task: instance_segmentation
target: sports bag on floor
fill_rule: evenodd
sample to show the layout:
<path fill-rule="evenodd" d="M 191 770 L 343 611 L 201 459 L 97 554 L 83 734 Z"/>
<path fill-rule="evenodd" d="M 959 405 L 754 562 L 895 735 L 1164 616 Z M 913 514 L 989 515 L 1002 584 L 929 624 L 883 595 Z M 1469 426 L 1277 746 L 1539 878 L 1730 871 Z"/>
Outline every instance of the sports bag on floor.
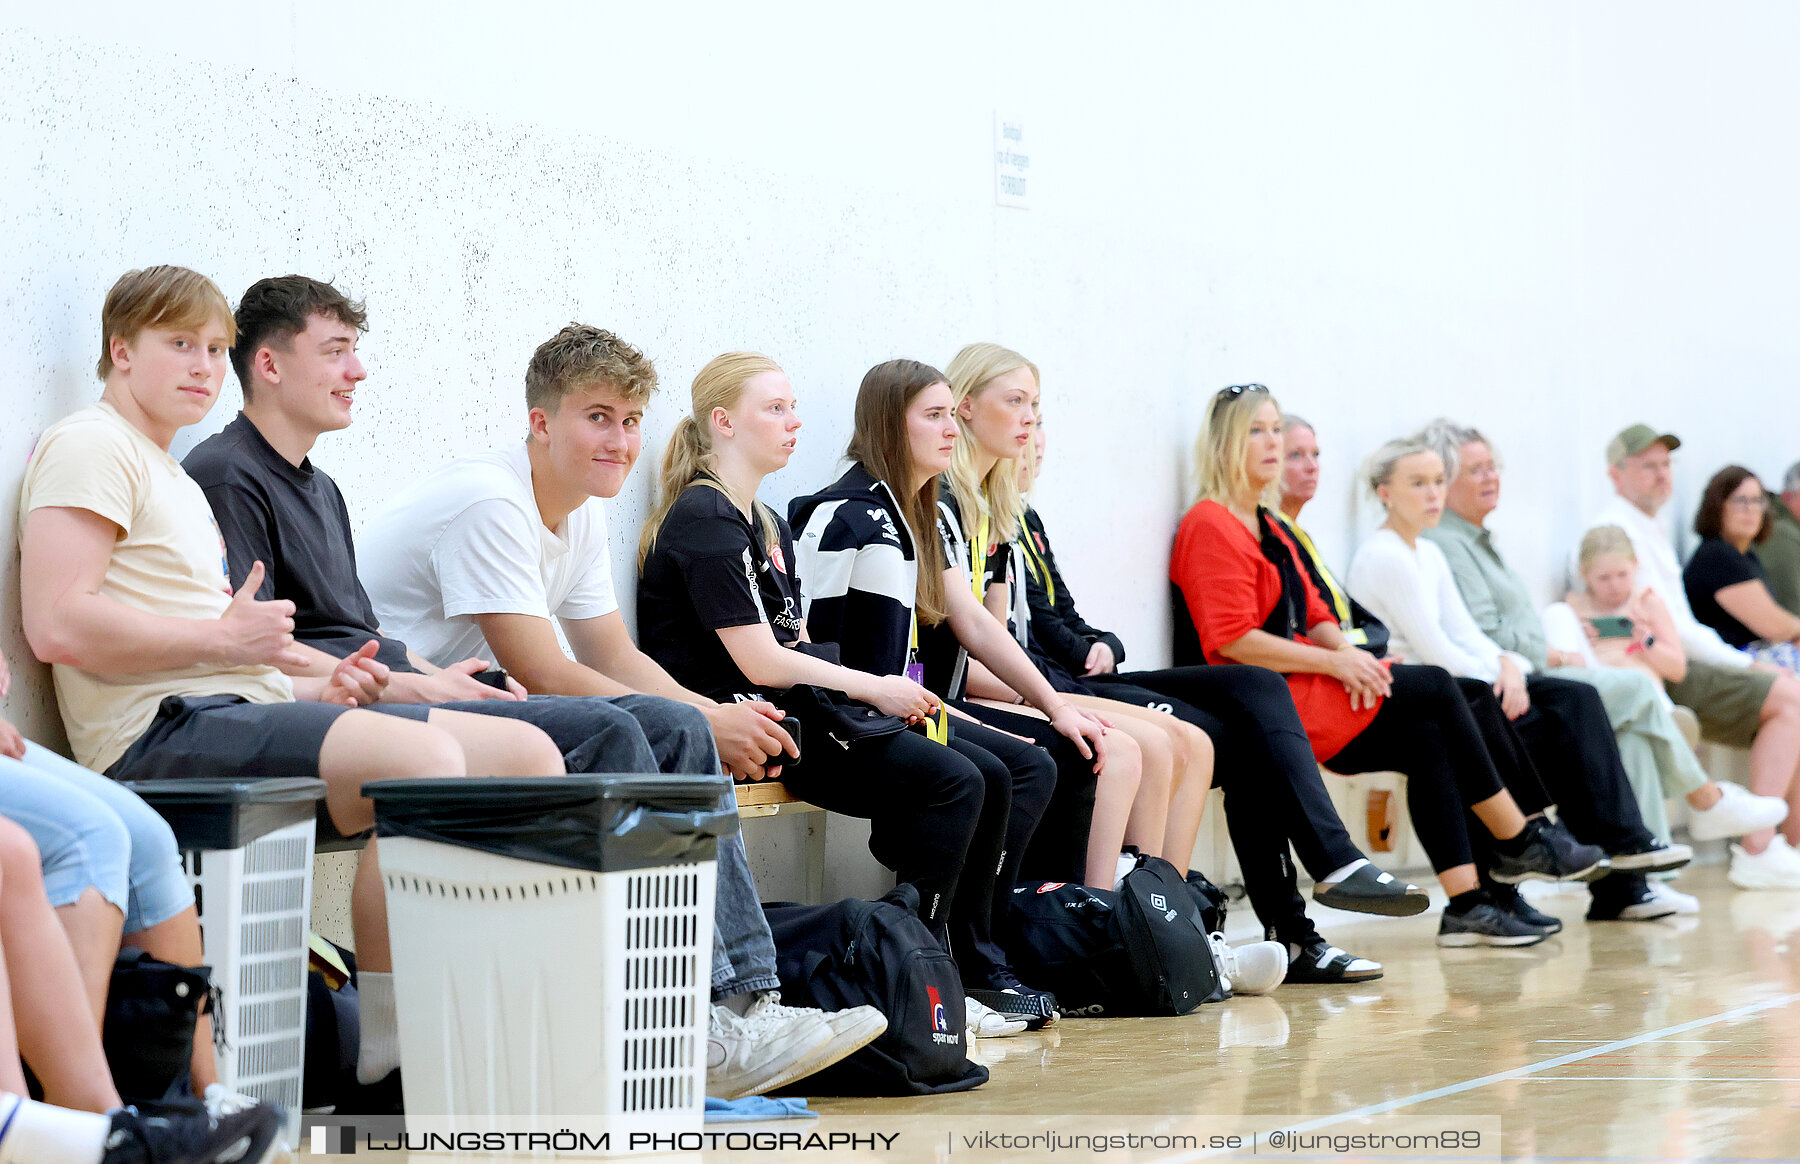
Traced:
<path fill-rule="evenodd" d="M 775 945 L 783 1001 L 788 1005 L 833 1011 L 872 1004 L 888 1018 L 888 1030 L 868 1046 L 793 1086 L 806 1094 L 829 1096 L 894 1096 L 944 1093 L 971 1089 L 988 1081 L 988 1070 L 967 1060 L 964 995 L 958 969 L 918 917 L 918 897 L 914 887 L 904 883 L 878 901 L 848 900 L 820 907 L 777 902 L 764 907 Z"/>
<path fill-rule="evenodd" d="M 1001 940 L 1020 977 L 1034 987 L 1054 992 L 1064 1013 L 1075 1016 L 1164 1015 L 1187 1013 L 1203 1002 L 1226 998 L 1192 891 L 1177 877 L 1178 895 L 1163 882 L 1173 868 L 1153 857 L 1164 869 L 1146 871 L 1141 860 L 1118 893 L 1066 882 L 1025 882 L 1014 888 L 1011 906 L 1000 927 Z"/>
<path fill-rule="evenodd" d="M 209 967 L 183 967 L 160 961 L 137 947 L 126 947 L 120 950 L 110 981 L 104 1025 L 103 1046 L 117 1092 L 128 1102 L 174 1100 L 192 1095 L 190 1072 L 197 1016 L 214 1001 Z M 215 1011 L 215 1040 L 223 1042 L 225 1035 Z"/>

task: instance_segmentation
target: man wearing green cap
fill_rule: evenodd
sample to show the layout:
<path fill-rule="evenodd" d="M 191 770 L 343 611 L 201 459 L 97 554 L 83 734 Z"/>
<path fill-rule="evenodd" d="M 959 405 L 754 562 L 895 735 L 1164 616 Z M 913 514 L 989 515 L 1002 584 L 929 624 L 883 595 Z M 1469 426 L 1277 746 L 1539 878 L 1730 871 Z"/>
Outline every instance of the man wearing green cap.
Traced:
<path fill-rule="evenodd" d="M 1672 496 L 1672 452 L 1681 445 L 1677 436 L 1637 423 L 1621 431 L 1607 446 L 1608 475 L 1616 491 L 1586 527 L 1618 526 L 1629 536 L 1638 565 L 1637 585 L 1654 590 L 1672 616 L 1689 663 L 1684 680 L 1667 685 L 1672 698 L 1698 715 L 1704 737 L 1714 742 L 1751 749 L 1751 791 L 1793 801 L 1800 760 L 1800 681 L 1748 659 L 1695 618 L 1686 596 L 1679 559 L 1666 528 L 1657 516 Z M 1744 835 L 1741 847 L 1733 844 L 1730 881 L 1743 888 L 1800 888 L 1800 853 L 1789 846 L 1800 824 L 1791 811 L 1785 837 L 1762 830 Z"/>

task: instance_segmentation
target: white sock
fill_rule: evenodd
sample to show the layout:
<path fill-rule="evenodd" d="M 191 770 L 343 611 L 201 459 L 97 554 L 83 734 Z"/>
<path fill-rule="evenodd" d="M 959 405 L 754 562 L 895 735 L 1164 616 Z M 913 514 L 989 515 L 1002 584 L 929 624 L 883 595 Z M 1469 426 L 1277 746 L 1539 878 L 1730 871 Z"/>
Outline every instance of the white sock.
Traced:
<path fill-rule="evenodd" d="M 104 1157 L 111 1121 L 110 1116 L 58 1107 L 0 1092 L 0 1164 L 100 1164 Z"/>
<path fill-rule="evenodd" d="M 1365 858 L 1360 858 L 1334 871 L 1324 879 L 1324 884 L 1337 884 L 1370 862 Z"/>
<path fill-rule="evenodd" d="M 1130 853 L 1121 852 L 1117 860 L 1115 877 L 1113 887 L 1115 891 L 1121 889 L 1124 878 L 1137 867 L 1138 858 Z"/>
<path fill-rule="evenodd" d="M 358 1083 L 367 1085 L 379 1082 L 400 1065 L 400 1055 L 396 1004 L 392 973 L 361 971 L 358 975 L 360 1042 L 356 1072 Z"/>

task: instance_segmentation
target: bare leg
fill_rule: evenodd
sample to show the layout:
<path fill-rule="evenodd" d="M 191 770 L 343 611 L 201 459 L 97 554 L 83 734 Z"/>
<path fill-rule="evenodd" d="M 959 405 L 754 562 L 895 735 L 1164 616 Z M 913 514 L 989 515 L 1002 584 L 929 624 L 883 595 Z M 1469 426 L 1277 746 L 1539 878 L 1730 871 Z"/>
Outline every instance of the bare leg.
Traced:
<path fill-rule="evenodd" d="M 1437 877 L 1446 894 L 1452 897 L 1476 889 L 1479 884 L 1475 866 L 1471 863 L 1450 868 L 1439 873 Z"/>
<path fill-rule="evenodd" d="M 432 709 L 428 724 L 447 732 L 463 750 L 467 775 L 512 777 L 562 775 L 564 768 L 562 755 L 544 732 L 534 726 L 520 721 L 443 709 Z"/>
<path fill-rule="evenodd" d="M 1177 783 L 1172 797 L 1163 854 L 1183 872 L 1192 867 L 1192 860 L 1213 780 L 1215 765 L 1214 749 L 1210 737 L 1198 728 L 1177 720 L 1177 725 L 1185 738 L 1186 763 L 1177 767 Z"/>
<path fill-rule="evenodd" d="M 9 821 L 0 821 L 0 943 L 3 947 L 12 1023 L 20 1053 L 42 1083 L 47 1102 L 79 1110 L 103 1112 L 119 1104 L 75 956 L 44 890 L 38 851 L 25 831 Z"/>
<path fill-rule="evenodd" d="M 98 889 L 90 886 L 74 903 L 56 908 L 56 916 L 64 931 L 76 961 L 97 1031 L 103 1024 L 107 997 L 113 968 L 120 949 L 124 918 L 122 912 L 106 900 Z"/>
<path fill-rule="evenodd" d="M 1494 837 L 1501 840 L 1508 840 L 1518 835 L 1525 827 L 1526 819 L 1507 790 L 1503 789 L 1492 796 L 1471 806 L 1472 811 Z"/>
<path fill-rule="evenodd" d="M 1750 762 L 1750 790 L 1757 794 L 1787 799 L 1790 805 L 1790 822 L 1795 814 L 1795 794 L 1800 785 L 1796 778 L 1796 767 L 1800 762 L 1800 684 L 1784 676 L 1777 679 L 1761 710 L 1761 725 L 1751 749 Z M 1768 828 L 1744 835 L 1740 840 L 1742 847 L 1751 854 L 1762 852 L 1774 837 L 1774 828 Z M 1790 841 L 1795 838 L 1800 825 L 1789 823 L 1783 828 Z"/>
<path fill-rule="evenodd" d="M 1118 858 L 1125 843 L 1127 825 L 1134 803 L 1138 798 L 1142 775 L 1142 757 L 1134 741 L 1123 735 L 1110 735 L 1107 740 L 1108 754 L 1104 772 L 1097 778 L 1095 800 L 1085 864 L 1085 882 L 1089 887 L 1111 890 L 1116 876 Z"/>

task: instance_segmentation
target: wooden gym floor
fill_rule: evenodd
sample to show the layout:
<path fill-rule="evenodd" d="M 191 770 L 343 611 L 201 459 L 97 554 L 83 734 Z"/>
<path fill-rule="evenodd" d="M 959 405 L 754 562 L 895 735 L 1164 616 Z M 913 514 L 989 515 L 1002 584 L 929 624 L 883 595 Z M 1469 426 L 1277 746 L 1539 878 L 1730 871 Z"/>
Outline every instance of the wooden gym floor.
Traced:
<path fill-rule="evenodd" d="M 1358 921 L 1325 929 L 1333 942 L 1386 964 L 1385 978 L 1357 986 L 1284 986 L 1264 998 L 1236 998 L 1178 1019 L 1065 1019 L 1059 1030 L 979 1044 L 993 1077 L 986 1087 L 962 1095 L 896 1100 L 815 1099 L 818 1132 L 859 1125 L 911 1130 L 921 1158 L 954 1159 L 941 1128 L 976 1127 L 999 1115 L 1033 1118 L 995 1123 L 1018 1131 L 1079 1113 L 1106 1114 L 1123 1130 L 1151 1130 L 1157 1112 L 1249 1117 L 1263 1130 L 1335 1117 L 1322 1131 L 1356 1132 L 1359 1117 L 1499 1116 L 1503 1149 L 1353 1156 L 1295 1152 L 1292 1159 L 1508 1159 L 1553 1161 L 1796 1160 L 1800 1152 L 1800 893 L 1736 892 L 1717 863 L 1688 870 L 1677 885 L 1702 899 L 1701 915 L 1672 921 L 1587 924 L 1584 890 L 1532 898 L 1540 908 L 1564 918 L 1566 930 L 1538 947 L 1508 951 L 1441 950 L 1433 944 L 1438 911 L 1405 920 Z M 1200 1158 L 1202 1152 L 1108 1152 L 1130 1159 Z M 1233 941 L 1245 936 L 1246 918 L 1233 918 Z M 792 1122 L 757 1126 L 801 1131 L 810 1125 Z M 1049 1159 L 1042 1150 L 1013 1159 Z"/>

